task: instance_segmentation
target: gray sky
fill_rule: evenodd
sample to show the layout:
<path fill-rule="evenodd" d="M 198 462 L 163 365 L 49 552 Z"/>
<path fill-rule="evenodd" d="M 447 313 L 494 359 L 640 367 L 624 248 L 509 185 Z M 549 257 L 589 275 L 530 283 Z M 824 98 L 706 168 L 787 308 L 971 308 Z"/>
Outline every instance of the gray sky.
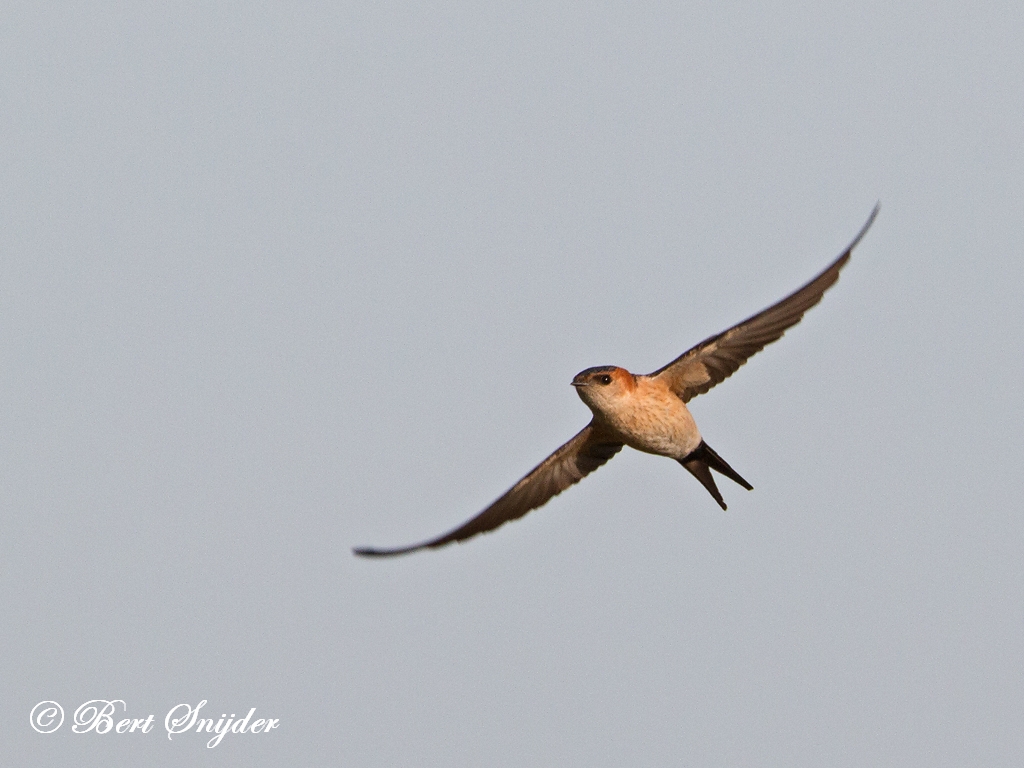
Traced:
<path fill-rule="evenodd" d="M 1024 516 L 1019 502 L 1024 264 L 1024 10 L 1015 3 L 736 4 L 512 3 L 71 4 L 9 2 L 0 21 L 0 418 L 2 763 L 24 765 L 662 766 L 1016 766 L 1024 762 Z M 802 324 L 692 406 L 705 438 L 756 490 L 724 482 L 725 514 L 677 463 L 628 451 L 538 512 L 468 544 L 385 562 L 353 559 L 352 545 L 403 545 L 442 533 L 476 513 L 589 420 L 568 382 L 579 369 L 608 363 L 645 373 L 801 285 L 841 251 L 879 199 L 883 210 L 838 284 Z M 167 739 L 162 718 L 174 705 L 206 699 L 208 713 L 281 719 L 271 734 L 231 735 L 211 751 L 195 733 Z M 72 734 L 73 710 L 88 699 L 124 699 L 129 717 L 156 716 L 151 734 Z M 28 713 L 41 700 L 61 702 L 69 720 L 53 735 L 35 734 Z"/>

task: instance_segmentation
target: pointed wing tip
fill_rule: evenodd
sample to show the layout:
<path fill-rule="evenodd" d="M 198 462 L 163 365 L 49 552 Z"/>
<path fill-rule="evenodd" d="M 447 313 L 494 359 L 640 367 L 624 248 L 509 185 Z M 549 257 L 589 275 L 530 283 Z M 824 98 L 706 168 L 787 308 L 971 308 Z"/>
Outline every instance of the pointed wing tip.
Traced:
<path fill-rule="evenodd" d="M 398 556 L 422 550 L 438 548 L 461 540 L 453 538 L 449 534 L 440 538 L 403 547 L 384 549 L 369 547 L 356 547 L 351 550 L 355 556 L 367 558 L 385 558 Z"/>
<path fill-rule="evenodd" d="M 393 549 L 379 549 L 366 547 L 354 548 L 352 551 L 355 556 L 367 558 L 378 558 L 391 557 L 411 552 L 420 548 L 420 546 L 414 546 L 412 547 Z"/>
<path fill-rule="evenodd" d="M 843 255 L 848 257 L 851 251 L 858 245 L 860 241 L 870 228 L 874 222 L 880 210 L 880 201 L 878 201 L 873 208 L 866 222 L 846 250 Z"/>
<path fill-rule="evenodd" d="M 880 200 L 875 205 L 866 221 L 854 238 L 839 256 L 819 277 L 823 277 L 829 273 L 833 273 L 834 277 L 833 281 L 838 278 L 838 271 L 842 269 L 849 262 L 852 253 L 866 234 L 873 224 L 880 210 Z"/>

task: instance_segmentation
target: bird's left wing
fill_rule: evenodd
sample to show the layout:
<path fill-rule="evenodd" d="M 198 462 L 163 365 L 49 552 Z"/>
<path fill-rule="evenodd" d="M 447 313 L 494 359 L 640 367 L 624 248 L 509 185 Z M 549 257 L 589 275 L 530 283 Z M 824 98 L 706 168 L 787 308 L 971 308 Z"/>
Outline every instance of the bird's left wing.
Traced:
<path fill-rule="evenodd" d="M 494 530 L 509 521 L 517 519 L 543 504 L 605 463 L 621 449 L 623 444 L 602 435 L 593 422 L 558 449 L 486 509 L 458 528 L 436 539 L 419 544 L 395 549 L 354 548 L 355 555 L 370 557 L 394 556 L 426 548 L 436 548 L 454 541 L 462 541 L 478 534 Z"/>
<path fill-rule="evenodd" d="M 705 392 L 731 375 L 748 359 L 768 344 L 780 338 L 786 330 L 800 321 L 806 311 L 820 301 L 825 291 L 837 281 L 841 270 L 849 260 L 851 253 L 873 222 L 880 208 L 876 205 L 865 225 L 842 254 L 822 272 L 807 284 L 774 305 L 721 333 L 708 338 L 650 376 L 664 381 L 685 402 Z"/>

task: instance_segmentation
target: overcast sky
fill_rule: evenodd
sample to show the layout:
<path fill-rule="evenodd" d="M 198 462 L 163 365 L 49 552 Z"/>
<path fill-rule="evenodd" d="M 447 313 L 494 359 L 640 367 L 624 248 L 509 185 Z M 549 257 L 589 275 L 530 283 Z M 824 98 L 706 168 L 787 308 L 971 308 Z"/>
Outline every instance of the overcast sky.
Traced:
<path fill-rule="evenodd" d="M 0 756 L 6 765 L 427 766 L 1018 766 L 1024 763 L 1024 513 L 1020 499 L 1024 322 L 1024 11 L 1019 3 L 558 3 L 53 3 L 7 2 L 0 23 L 0 681 Z M 629 451 L 528 517 L 464 544 L 383 562 L 353 558 L 352 545 L 400 546 L 440 534 L 471 517 L 585 424 L 591 415 L 568 384 L 581 368 L 611 363 L 644 373 L 796 289 L 842 251 L 880 199 L 882 211 L 837 284 L 797 327 L 691 406 L 705 438 L 756 490 L 721 481 L 727 513 L 676 462 Z M 205 700 L 207 713 L 280 719 L 271 733 L 229 735 L 213 750 L 194 732 L 168 739 L 162 723 L 172 706 Z M 73 711 L 89 699 L 124 700 L 123 717 L 155 717 L 150 734 L 72 734 Z M 55 734 L 35 733 L 28 715 L 44 699 L 61 703 L 68 719 Z"/>

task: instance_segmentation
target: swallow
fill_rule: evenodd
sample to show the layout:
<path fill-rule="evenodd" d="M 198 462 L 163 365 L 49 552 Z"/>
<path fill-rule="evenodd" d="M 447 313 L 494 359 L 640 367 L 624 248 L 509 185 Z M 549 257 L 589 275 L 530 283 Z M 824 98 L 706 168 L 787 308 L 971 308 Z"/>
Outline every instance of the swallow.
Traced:
<path fill-rule="evenodd" d="M 657 371 L 639 376 L 617 366 L 592 367 L 578 373 L 570 383 L 593 414 L 591 422 L 483 511 L 459 527 L 435 539 L 405 547 L 387 549 L 355 548 L 354 554 L 366 557 L 388 557 L 459 542 L 495 529 L 536 509 L 607 462 L 625 446 L 676 460 L 700 482 L 724 511 L 727 507 L 712 474 L 713 470 L 748 490 L 754 488 L 704 441 L 686 403 L 728 378 L 754 354 L 783 336 L 836 282 L 853 251 L 872 224 L 880 208 L 876 205 L 863 227 L 842 254 L 812 280 L 782 300 L 721 333 L 709 337 Z"/>

